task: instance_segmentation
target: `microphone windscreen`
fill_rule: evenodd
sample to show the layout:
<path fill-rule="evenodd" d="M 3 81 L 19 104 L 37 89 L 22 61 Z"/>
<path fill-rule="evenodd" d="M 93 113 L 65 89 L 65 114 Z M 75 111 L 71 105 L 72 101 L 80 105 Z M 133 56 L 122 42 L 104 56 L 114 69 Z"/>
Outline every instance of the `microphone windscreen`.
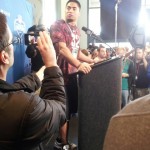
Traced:
<path fill-rule="evenodd" d="M 86 32 L 88 29 L 87 28 L 83 26 L 82 29 L 82 30 Z"/>

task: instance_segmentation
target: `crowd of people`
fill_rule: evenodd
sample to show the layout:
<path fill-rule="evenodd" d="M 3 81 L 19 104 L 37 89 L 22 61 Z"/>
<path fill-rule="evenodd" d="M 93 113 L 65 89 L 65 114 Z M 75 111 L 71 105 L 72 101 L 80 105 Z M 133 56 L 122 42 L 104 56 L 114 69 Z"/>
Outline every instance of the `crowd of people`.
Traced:
<path fill-rule="evenodd" d="M 146 95 L 149 94 L 150 74 L 150 59 L 149 54 L 150 56 L 150 50 L 149 46 L 146 46 L 142 48 L 138 48 L 130 50 L 128 47 L 117 47 L 111 48 L 115 50 L 112 52 L 116 54 L 114 55 L 121 57 L 122 59 L 122 101 L 121 108 L 123 108 L 126 104 L 135 99 Z M 88 46 L 91 48 L 84 50 L 86 49 L 81 50 L 84 54 L 91 58 L 96 62 L 94 63 L 99 63 L 109 59 L 110 58 L 111 58 L 112 51 L 110 48 L 106 48 L 104 45 L 100 44 L 99 46 Z"/>

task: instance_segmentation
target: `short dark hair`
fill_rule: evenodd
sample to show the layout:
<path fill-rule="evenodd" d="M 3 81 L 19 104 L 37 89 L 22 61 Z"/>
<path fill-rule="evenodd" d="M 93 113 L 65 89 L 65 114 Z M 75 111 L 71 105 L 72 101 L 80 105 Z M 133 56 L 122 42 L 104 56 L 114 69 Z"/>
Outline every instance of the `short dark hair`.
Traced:
<path fill-rule="evenodd" d="M 5 14 L 4 14 L 0 12 L 0 50 L 4 50 L 2 49 L 8 44 L 9 38 L 7 26 L 7 20 Z"/>
<path fill-rule="evenodd" d="M 77 0 L 68 0 L 68 2 L 66 4 L 67 7 L 68 3 L 73 2 L 77 4 L 79 8 L 80 9 L 81 9 L 81 5 L 79 1 Z"/>
<path fill-rule="evenodd" d="M 40 31 L 48 31 L 49 33 L 49 30 L 45 25 L 41 24 L 37 25 L 34 25 L 29 28 L 28 29 L 28 33 L 31 32 L 38 33 Z"/>
<path fill-rule="evenodd" d="M 101 49 L 104 48 L 106 48 L 101 44 L 100 44 L 98 49 L 99 53 Z"/>

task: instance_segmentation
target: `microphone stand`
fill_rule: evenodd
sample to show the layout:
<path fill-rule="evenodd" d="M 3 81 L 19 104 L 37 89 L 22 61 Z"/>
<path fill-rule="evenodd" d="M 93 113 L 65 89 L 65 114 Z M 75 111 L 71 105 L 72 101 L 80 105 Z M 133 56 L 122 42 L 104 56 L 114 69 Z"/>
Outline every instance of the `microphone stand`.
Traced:
<path fill-rule="evenodd" d="M 118 7 L 121 2 L 121 0 L 116 0 L 115 9 L 115 44 L 117 47 L 117 37 L 118 23 Z"/>
<path fill-rule="evenodd" d="M 94 39 L 105 44 L 106 45 L 111 49 L 112 53 L 111 55 L 114 56 L 116 56 L 116 52 L 115 51 L 110 45 L 103 41 L 103 39 L 99 36 L 98 36 L 92 32 L 89 34 L 88 35 L 92 37 L 94 38 L 92 39 Z"/>
<path fill-rule="evenodd" d="M 136 84 L 136 79 L 137 75 L 136 70 L 137 66 L 136 61 L 137 61 L 136 57 L 137 53 L 137 48 L 135 48 L 134 59 L 133 57 L 134 61 L 133 59 L 134 66 L 133 77 L 132 89 L 133 87 L 132 91 L 133 90 L 132 92 L 133 96 L 133 100 L 135 100 L 135 96 Z"/>

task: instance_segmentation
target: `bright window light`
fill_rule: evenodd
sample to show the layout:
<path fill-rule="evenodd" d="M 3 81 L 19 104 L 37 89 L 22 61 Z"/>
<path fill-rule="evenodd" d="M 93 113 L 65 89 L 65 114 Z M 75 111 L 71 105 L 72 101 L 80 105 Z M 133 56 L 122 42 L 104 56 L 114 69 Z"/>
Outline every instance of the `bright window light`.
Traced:
<path fill-rule="evenodd" d="M 51 24 L 55 21 L 56 21 L 56 0 L 43 0 L 43 23 L 49 28 Z"/>
<path fill-rule="evenodd" d="M 142 8 L 140 13 L 138 25 L 141 27 L 144 27 L 145 31 L 145 33 L 146 37 L 150 37 L 150 16 L 149 18 L 150 14 L 150 9 Z"/>

